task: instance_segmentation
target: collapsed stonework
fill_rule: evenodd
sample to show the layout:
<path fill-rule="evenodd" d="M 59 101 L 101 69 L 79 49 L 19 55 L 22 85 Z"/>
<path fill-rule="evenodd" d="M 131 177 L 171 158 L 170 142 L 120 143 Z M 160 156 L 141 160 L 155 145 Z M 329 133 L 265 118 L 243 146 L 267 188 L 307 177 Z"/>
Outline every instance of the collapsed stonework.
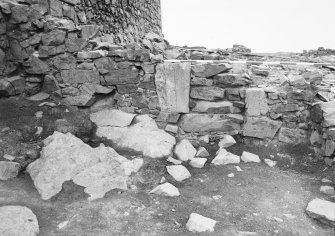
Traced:
<path fill-rule="evenodd" d="M 308 57 L 304 54 L 287 57 L 273 57 L 281 63 L 265 63 L 274 59 L 268 56 L 252 54 L 249 48 L 236 44 L 232 49 L 208 50 L 202 47 L 175 47 L 168 45 L 161 34 L 160 2 L 151 0 L 135 1 L 32 1 L 16 1 L 2 0 L 0 5 L 1 11 L 1 53 L 2 77 L 0 81 L 0 95 L 7 96 L 23 94 L 30 96 L 42 92 L 60 98 L 64 104 L 86 108 L 91 112 L 107 108 L 115 108 L 129 113 L 148 114 L 157 121 L 158 126 L 179 137 L 192 139 L 209 133 L 213 137 L 229 134 L 268 140 L 275 139 L 288 144 L 310 143 L 321 156 L 332 157 L 335 150 L 335 140 L 333 133 L 333 86 L 335 78 L 333 63 L 334 59 L 327 54 L 316 61 L 329 63 L 309 64 L 291 64 L 291 60 L 316 62 L 315 58 Z M 253 60 L 253 62 L 241 63 L 235 60 Z"/>

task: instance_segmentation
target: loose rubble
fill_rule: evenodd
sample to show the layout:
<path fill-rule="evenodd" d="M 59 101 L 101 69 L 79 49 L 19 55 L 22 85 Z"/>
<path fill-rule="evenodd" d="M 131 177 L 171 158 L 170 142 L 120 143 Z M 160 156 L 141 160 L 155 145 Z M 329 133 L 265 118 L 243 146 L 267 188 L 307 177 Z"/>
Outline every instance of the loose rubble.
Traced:
<path fill-rule="evenodd" d="M 218 152 L 216 157 L 213 159 L 211 163 L 215 165 L 220 165 L 235 164 L 239 164 L 240 162 L 240 157 L 231 153 L 227 151 L 223 148 L 221 148 Z"/>
<path fill-rule="evenodd" d="M 176 187 L 169 183 L 165 183 L 158 186 L 152 190 L 151 189 L 150 193 L 159 195 L 171 197 L 175 197 L 180 196 L 180 192 L 179 191 Z"/>
<path fill-rule="evenodd" d="M 335 203 L 328 201 L 320 199 L 315 199 L 310 202 L 309 203 L 307 207 L 306 212 L 309 216 L 325 224 L 335 227 Z"/>
<path fill-rule="evenodd" d="M 261 161 L 258 155 L 251 153 L 247 152 L 243 152 L 241 158 L 242 161 L 247 163 L 251 162 L 260 163 Z"/>
<path fill-rule="evenodd" d="M 172 166 L 168 166 L 166 167 L 167 171 L 176 181 L 181 182 L 191 177 L 191 175 L 187 168 L 181 165 L 174 165 Z"/>
<path fill-rule="evenodd" d="M 214 228 L 217 222 L 214 220 L 200 215 L 196 213 L 192 213 L 190 216 L 188 221 L 186 225 L 186 228 L 190 231 L 194 233 L 210 232 L 214 232 Z"/>

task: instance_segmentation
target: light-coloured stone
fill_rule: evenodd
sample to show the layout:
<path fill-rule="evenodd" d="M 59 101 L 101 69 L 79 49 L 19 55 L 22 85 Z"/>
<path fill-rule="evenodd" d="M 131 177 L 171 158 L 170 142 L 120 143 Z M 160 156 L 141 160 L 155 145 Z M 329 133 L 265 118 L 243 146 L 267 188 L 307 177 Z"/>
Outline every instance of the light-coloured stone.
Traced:
<path fill-rule="evenodd" d="M 128 113 L 119 110 L 111 109 L 109 110 L 102 110 L 95 113 L 92 113 L 90 116 L 91 121 L 95 123 L 98 127 L 104 126 L 119 127 L 125 127 L 130 125 L 136 115 Z"/>
<path fill-rule="evenodd" d="M 50 96 L 49 94 L 42 92 L 39 93 L 27 98 L 28 100 L 33 101 L 40 101 L 48 99 Z"/>
<path fill-rule="evenodd" d="M 152 158 L 160 158 L 167 157 L 172 155 L 173 148 L 176 143 L 175 138 L 163 130 L 158 129 L 155 121 L 145 114 L 144 116 L 137 116 L 134 120 L 132 125 L 128 127 L 98 127 L 96 134 L 98 137 L 105 138 L 111 142 L 116 149 L 123 150 L 127 150 L 133 152 Z"/>
<path fill-rule="evenodd" d="M 186 225 L 186 228 L 190 231 L 194 233 L 210 232 L 214 232 L 214 228 L 217 222 L 217 221 L 214 220 L 200 215 L 196 213 L 192 213 L 190 216 L 188 221 Z"/>
<path fill-rule="evenodd" d="M 329 225 L 333 227 L 335 227 L 335 203 L 317 198 L 317 199 L 312 200 L 308 205 L 306 211 L 307 214 L 311 217 L 318 220 L 323 223 Z"/>
<path fill-rule="evenodd" d="M 85 192 L 90 194 L 90 200 L 102 197 L 109 191 L 115 188 L 127 190 L 126 180 L 131 171 L 130 166 L 137 166 L 139 160 L 130 161 L 116 153 L 113 148 L 101 146 L 96 148 L 92 148 L 81 140 L 70 133 L 65 134 L 56 132 L 44 140 L 44 146 L 41 152 L 41 157 L 27 167 L 27 171 L 30 175 L 38 191 L 41 195 L 42 199 L 47 200 L 61 191 L 63 183 L 70 180 L 79 185 L 85 187 Z"/>
<path fill-rule="evenodd" d="M 149 192 L 152 194 L 163 195 L 161 196 L 175 197 L 180 196 L 180 192 L 179 191 L 176 187 L 169 183 L 165 183 L 156 187 L 152 190 Z"/>
<path fill-rule="evenodd" d="M 213 159 L 211 163 L 215 165 L 220 165 L 235 164 L 239 164 L 240 162 L 240 157 L 229 152 L 223 148 L 222 148 L 217 152 L 217 156 Z"/>
<path fill-rule="evenodd" d="M 210 139 L 209 141 L 209 135 L 205 135 L 200 137 L 199 136 L 199 141 L 202 141 L 206 143 L 209 143 Z"/>
<path fill-rule="evenodd" d="M 189 162 L 190 166 L 191 166 L 195 168 L 203 168 L 206 162 L 207 162 L 207 158 L 194 158 Z"/>
<path fill-rule="evenodd" d="M 236 142 L 234 138 L 230 135 L 224 135 L 222 139 L 220 141 L 218 145 L 221 148 L 227 148 L 234 145 L 235 143 L 236 145 Z"/>
<path fill-rule="evenodd" d="M 265 91 L 261 88 L 249 88 L 247 89 L 246 90 L 246 104 L 247 112 L 246 110 L 247 116 L 257 116 L 266 115 L 269 110 L 266 97 Z"/>
<path fill-rule="evenodd" d="M 15 162 L 7 161 L 0 161 L 0 180 L 7 180 L 11 178 L 15 178 L 18 174 L 18 172 L 20 168 L 20 164 Z"/>
<path fill-rule="evenodd" d="M 334 195 L 335 193 L 335 191 L 333 187 L 329 186 L 321 186 L 320 188 L 320 192 L 324 194 L 330 195 Z"/>
<path fill-rule="evenodd" d="M 269 167 L 273 167 L 277 165 L 277 161 L 274 161 L 270 159 L 264 159 L 264 161 Z"/>
<path fill-rule="evenodd" d="M 244 124 L 243 131 L 243 135 L 246 136 L 250 137 L 254 137 L 262 139 L 270 138 L 270 139 L 274 138 L 274 137 L 281 126 L 283 122 L 277 121 L 275 121 L 265 117 L 258 118 L 256 117 L 248 117 L 246 123 Z"/>
<path fill-rule="evenodd" d="M 178 126 L 177 125 L 173 125 L 169 124 L 165 127 L 165 131 L 170 132 L 176 134 L 178 133 Z"/>
<path fill-rule="evenodd" d="M 195 157 L 195 156 L 197 152 L 196 150 L 190 142 L 189 140 L 185 139 L 184 138 L 181 142 L 177 143 L 177 144 L 174 151 L 175 155 L 177 156 L 179 160 L 184 161 L 188 161 Z"/>
<path fill-rule="evenodd" d="M 196 157 L 208 157 L 210 155 L 207 150 L 207 149 L 203 147 L 199 147 L 198 151 L 197 149 Z"/>
<path fill-rule="evenodd" d="M 233 113 L 235 108 L 231 102 L 227 101 L 214 102 L 204 101 L 197 101 L 195 107 L 191 111 L 203 113 L 218 114 L 226 114 Z"/>
<path fill-rule="evenodd" d="M 320 181 L 323 183 L 332 183 L 332 181 L 327 178 L 324 178 Z"/>
<path fill-rule="evenodd" d="M 182 164 L 182 161 L 174 159 L 173 157 L 169 157 L 168 156 L 167 161 L 176 165 L 178 165 Z"/>
<path fill-rule="evenodd" d="M 171 166 L 167 166 L 167 171 L 176 181 L 181 182 L 186 179 L 190 178 L 191 176 L 190 172 L 187 169 L 187 168 L 181 165 L 175 165 Z"/>
<path fill-rule="evenodd" d="M 190 87 L 191 67 L 190 63 L 162 63 L 157 66 L 156 69 L 155 83 L 161 109 L 164 111 L 179 113 L 189 113 L 189 99 Z"/>
<path fill-rule="evenodd" d="M 182 117 L 179 124 L 180 128 L 186 132 L 199 132 L 222 131 L 227 131 L 240 130 L 240 124 L 233 119 L 228 116 L 224 115 L 215 114 L 209 115 L 211 114 L 186 114 L 182 116 Z"/>
<path fill-rule="evenodd" d="M 242 161 L 248 163 L 250 162 L 261 163 L 261 161 L 258 155 L 248 152 L 243 152 L 241 158 Z"/>
<path fill-rule="evenodd" d="M 0 208 L 0 235 L 5 236 L 36 236 L 39 232 L 39 226 L 38 221 L 34 213 L 28 208 L 24 206 L 4 206 Z"/>
<path fill-rule="evenodd" d="M 235 177 L 234 173 L 231 173 L 226 176 L 230 178 L 231 178 Z"/>

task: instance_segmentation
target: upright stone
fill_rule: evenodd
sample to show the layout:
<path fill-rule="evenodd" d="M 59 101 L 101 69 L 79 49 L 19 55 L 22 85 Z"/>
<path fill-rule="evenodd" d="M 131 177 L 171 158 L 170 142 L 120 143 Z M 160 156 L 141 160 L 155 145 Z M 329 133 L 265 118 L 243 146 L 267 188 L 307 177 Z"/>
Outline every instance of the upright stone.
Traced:
<path fill-rule="evenodd" d="M 265 91 L 261 88 L 249 88 L 247 89 L 246 90 L 246 100 L 247 116 L 259 116 L 267 114 L 268 110 L 269 110 L 266 97 Z"/>
<path fill-rule="evenodd" d="M 156 75 L 155 80 L 157 92 L 159 99 L 160 106 L 163 111 L 179 113 L 189 113 L 189 103 L 190 85 L 190 81 L 191 67 L 190 63 L 164 63 L 160 64 L 156 67 Z"/>

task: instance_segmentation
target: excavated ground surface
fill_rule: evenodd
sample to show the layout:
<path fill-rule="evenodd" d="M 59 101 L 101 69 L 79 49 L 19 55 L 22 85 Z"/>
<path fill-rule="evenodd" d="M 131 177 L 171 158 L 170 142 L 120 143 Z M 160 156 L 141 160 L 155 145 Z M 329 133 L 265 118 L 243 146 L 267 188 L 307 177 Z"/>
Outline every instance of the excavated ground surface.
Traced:
<path fill-rule="evenodd" d="M 332 200 L 319 192 L 322 178 L 326 177 L 335 181 L 334 168 L 327 168 L 323 163 L 314 161 L 312 152 L 305 146 L 280 147 L 270 143 L 267 147 L 251 144 L 239 139 L 239 143 L 228 150 L 239 156 L 244 150 L 259 154 L 261 158 L 269 158 L 271 154 L 279 163 L 277 167 L 271 168 L 264 164 L 239 164 L 244 172 L 238 172 L 234 165 L 216 167 L 207 165 L 202 169 L 194 169 L 189 167 L 192 177 L 182 183 L 177 183 L 172 180 L 165 171 L 165 166 L 169 164 L 163 160 L 145 160 L 145 165 L 140 172 L 132 177 L 132 185 L 137 187 L 125 192 L 117 191 L 110 191 L 104 199 L 89 202 L 81 187 L 76 186 L 71 182 L 64 184 L 62 192 L 48 201 L 42 201 L 28 174 L 22 173 L 17 178 L 6 181 L 0 181 L 0 206 L 7 205 L 23 205 L 29 207 L 37 216 L 40 226 L 40 235 L 46 236 L 57 235 L 191 235 L 185 227 L 189 214 L 194 212 L 218 221 L 214 233 L 207 235 L 318 235 L 335 235 L 335 230 L 310 219 L 305 213 L 305 209 L 309 201 L 317 197 Z M 40 125 L 34 116 L 35 112 L 45 109 L 45 120 L 53 121 L 53 114 L 48 107 L 37 107 L 38 103 L 23 102 L 19 99 L 0 100 L 0 127 L 9 127 L 22 132 L 22 136 L 16 139 L 2 133 L 0 138 L 8 142 L 12 141 L 12 148 L 24 141 L 30 145 L 35 145 L 42 139 L 34 136 L 33 126 Z M 162 176 L 179 188 L 182 196 L 175 198 L 168 198 L 147 194 L 151 189 L 158 184 Z M 213 158 L 217 147 L 207 146 Z M 236 176 L 230 179 L 226 176 L 232 172 Z M 41 137 L 47 136 L 49 132 L 44 132 Z"/>

